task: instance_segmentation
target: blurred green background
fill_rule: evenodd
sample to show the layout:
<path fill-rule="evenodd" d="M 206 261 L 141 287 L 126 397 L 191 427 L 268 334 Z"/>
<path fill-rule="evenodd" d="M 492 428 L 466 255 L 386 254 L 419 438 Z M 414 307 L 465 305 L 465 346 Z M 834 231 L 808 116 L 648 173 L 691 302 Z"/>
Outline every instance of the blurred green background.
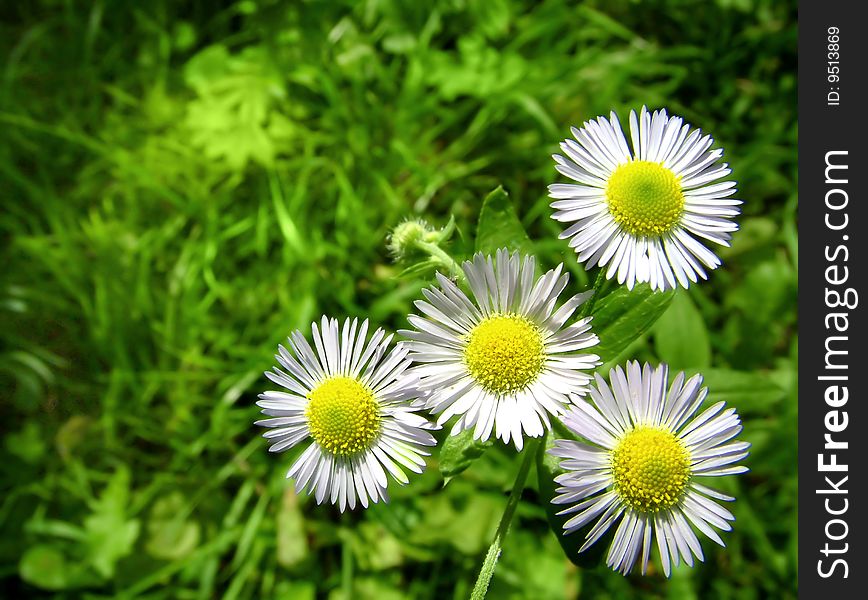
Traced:
<path fill-rule="evenodd" d="M 0 411 L 0 597 L 289 598 L 463 598 L 468 595 L 518 466 L 514 449 L 497 446 L 445 487 L 435 465 L 405 488 L 392 485 L 393 504 L 345 515 L 294 494 L 284 476 L 294 454 L 270 455 L 252 422 L 275 347 L 294 327 L 306 330 L 321 313 L 365 317 L 390 329 L 402 328 L 425 279 L 400 277 L 385 248 L 389 229 L 406 217 L 421 216 L 440 227 L 454 214 L 459 229 L 449 249 L 459 257 L 469 250 L 480 202 L 499 183 L 507 189 L 546 267 L 565 261 L 581 285 L 586 279 L 549 216 L 545 186 L 557 179 L 550 156 L 571 126 L 615 108 L 624 120 L 629 108 L 665 107 L 714 135 L 730 162 L 744 203 L 741 228 L 710 281 L 678 295 L 668 313 L 624 355 L 706 372 L 712 396 L 737 406 L 753 447 L 748 475 L 720 484 L 738 497 L 726 551 L 705 540 L 706 564 L 673 574 L 623 577 L 604 568 L 578 569 L 565 558 L 538 505 L 535 478 L 525 492 L 491 589 L 490 598 L 795 598 L 796 581 L 796 3 L 755 0 L 608 2 L 477 0 L 150 2 L 45 0 L 2 5 L 0 107 Z"/>

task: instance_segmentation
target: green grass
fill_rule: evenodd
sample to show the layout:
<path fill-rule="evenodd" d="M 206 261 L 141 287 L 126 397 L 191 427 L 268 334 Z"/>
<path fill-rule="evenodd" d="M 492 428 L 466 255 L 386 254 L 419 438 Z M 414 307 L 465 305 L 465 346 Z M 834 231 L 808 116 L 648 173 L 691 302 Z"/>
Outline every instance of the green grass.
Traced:
<path fill-rule="evenodd" d="M 739 498 L 726 551 L 705 543 L 706 564 L 674 575 L 624 578 L 604 569 L 577 569 L 565 558 L 536 501 L 535 484 L 526 490 L 492 585 L 491 598 L 794 598 L 796 586 L 796 3 L 749 0 L 566 3 L 476 0 L 331 2 L 140 3 L 43 0 L 0 9 L 0 195 L 0 389 L 4 430 L 0 461 L 0 596 L 199 598 L 467 598 L 518 466 L 514 451 L 497 446 L 444 488 L 436 467 L 393 494 L 393 504 L 346 516 L 295 495 L 283 477 L 293 454 L 269 455 L 252 422 L 275 347 L 293 328 L 305 329 L 321 314 L 361 316 L 393 330 L 403 326 L 426 278 L 403 277 L 386 250 L 387 232 L 405 217 L 420 216 L 441 227 L 454 215 L 458 229 L 449 249 L 457 257 L 469 253 L 479 207 L 487 192 L 501 184 L 509 191 L 546 267 L 564 260 L 581 285 L 586 279 L 549 216 L 545 186 L 557 178 L 549 156 L 572 125 L 612 110 L 664 106 L 707 131 L 724 147 L 745 204 L 740 230 L 710 282 L 691 288 L 679 310 L 696 317 L 689 350 L 673 345 L 663 324 L 631 346 L 629 356 L 710 371 L 709 385 L 733 388 L 732 369 L 746 374 L 729 399 L 744 418 L 751 474 L 724 485 Z"/>

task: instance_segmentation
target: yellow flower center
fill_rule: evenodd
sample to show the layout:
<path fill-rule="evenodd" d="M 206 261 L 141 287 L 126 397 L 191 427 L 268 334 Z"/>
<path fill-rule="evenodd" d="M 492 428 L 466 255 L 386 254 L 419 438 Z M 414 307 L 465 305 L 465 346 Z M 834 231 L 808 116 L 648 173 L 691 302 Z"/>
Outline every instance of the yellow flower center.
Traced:
<path fill-rule="evenodd" d="M 524 388 L 538 377 L 542 370 L 545 358 L 543 339 L 540 329 L 527 319 L 516 314 L 496 314 L 488 317 L 482 321 L 470 332 L 467 346 L 464 352 L 464 361 L 470 373 L 481 386 L 490 392 L 502 395 L 509 394 Z"/>
<path fill-rule="evenodd" d="M 680 183 L 680 179 L 669 169 L 658 163 L 640 160 L 622 164 L 616 168 L 610 177 L 606 189 L 606 196 L 610 213 L 622 229 L 635 236 L 650 237 L 657 237 L 673 229 L 680 222 L 685 202 Z"/>
<path fill-rule="evenodd" d="M 638 426 L 626 434 L 616 447 L 612 455 L 612 466 L 616 490 L 623 502 L 629 507 L 642 512 L 654 512 L 672 507 L 678 502 L 688 482 L 691 472 L 691 464 L 689 452 L 679 439 L 668 430 L 646 426 Z"/>
<path fill-rule="evenodd" d="M 326 451 L 336 456 L 345 457 L 360 453 L 370 448 L 380 431 L 381 419 L 378 404 L 372 391 L 352 377 L 336 376 L 325 380 L 307 395 L 308 403 L 305 411 L 311 436 L 318 445 Z"/>

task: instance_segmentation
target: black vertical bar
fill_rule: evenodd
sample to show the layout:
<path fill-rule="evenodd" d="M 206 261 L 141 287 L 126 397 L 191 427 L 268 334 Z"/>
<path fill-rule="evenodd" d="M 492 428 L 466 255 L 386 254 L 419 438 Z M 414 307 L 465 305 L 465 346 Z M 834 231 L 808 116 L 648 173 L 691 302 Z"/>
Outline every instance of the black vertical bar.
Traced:
<path fill-rule="evenodd" d="M 868 24 L 860 15 L 865 4 L 840 0 L 802 1 L 799 6 L 799 310 L 800 314 L 799 379 L 799 585 L 800 598 L 868 598 L 868 539 L 864 528 L 868 478 L 866 402 L 860 378 L 868 369 L 862 300 L 867 301 L 864 284 L 868 261 L 865 251 L 868 223 L 864 209 L 867 173 L 864 117 L 868 104 L 863 81 L 868 70 Z"/>

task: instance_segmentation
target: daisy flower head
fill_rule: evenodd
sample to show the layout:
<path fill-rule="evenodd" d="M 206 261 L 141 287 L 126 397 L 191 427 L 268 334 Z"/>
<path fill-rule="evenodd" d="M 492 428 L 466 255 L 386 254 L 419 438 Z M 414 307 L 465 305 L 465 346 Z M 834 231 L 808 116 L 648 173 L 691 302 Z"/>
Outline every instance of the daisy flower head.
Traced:
<path fill-rule="evenodd" d="M 567 428 L 587 441 L 557 440 L 548 453 L 564 459 L 560 464 L 567 472 L 555 478 L 558 495 L 551 502 L 568 506 L 558 514 L 574 514 L 564 525 L 565 534 L 573 533 L 596 520 L 579 552 L 586 550 L 620 520 L 606 558 L 608 566 L 627 575 L 641 555 L 642 573 L 646 574 L 653 537 L 656 541 L 666 577 L 681 560 L 692 567 L 695 559 L 704 560 L 697 531 L 724 546 L 715 528 L 729 532 L 734 516 L 716 501 L 731 501 L 735 499 L 701 484 L 705 478 L 742 473 L 748 468 L 735 464 L 748 456 L 749 442 L 733 441 L 742 429 L 737 412 L 720 401 L 696 416 L 707 394 L 699 374 L 686 380 L 684 373 L 678 373 L 667 390 L 668 368 L 664 363 L 656 368 L 630 361 L 625 372 L 619 366 L 610 372 L 611 388 L 598 374 L 590 395 L 594 404 L 581 399 L 562 419 Z"/>
<path fill-rule="evenodd" d="M 438 426 L 458 414 L 452 435 L 473 427 L 475 439 L 488 440 L 492 431 L 507 444 L 511 439 L 519 450 L 523 447 L 523 435 L 539 438 L 550 426 L 549 415 L 561 415 L 569 401 L 568 393 L 584 395 L 592 378 L 586 372 L 599 364 L 599 357 L 585 351 L 599 342 L 597 336 L 590 331 L 590 316 L 565 327 L 565 323 L 589 296 L 589 292 L 573 296 L 556 310 L 556 304 L 569 279 L 561 265 L 537 278 L 535 258 L 500 249 L 493 258 L 479 253 L 461 266 L 473 296 L 473 301 L 449 279 L 437 273 L 439 286 L 423 290 L 425 301 L 416 301 L 416 307 L 425 316 L 411 315 L 407 318 L 415 330 L 398 332 L 410 340 L 411 359 L 420 364 L 412 369 L 420 378 L 419 386 L 427 395 L 427 408 L 439 416 Z"/>
<path fill-rule="evenodd" d="M 727 163 L 720 162 L 723 149 L 710 150 L 714 139 L 662 110 L 649 113 L 644 106 L 638 115 L 630 111 L 630 146 L 615 113 L 586 122 L 581 129 L 572 128 L 573 139 L 564 140 L 560 146 L 565 155 L 553 155 L 558 172 L 577 183 L 549 185 L 554 220 L 571 224 L 559 235 L 577 252 L 579 262 L 607 269 L 605 276 L 631 288 L 637 283 L 647 282 L 655 290 L 664 290 L 708 278 L 704 269 L 714 270 L 722 262 L 706 245 L 708 241 L 728 247 L 731 235 L 738 227 L 731 219 L 739 214 L 741 201 L 731 197 L 736 191 L 736 181 L 723 181 L 731 172 Z"/>
<path fill-rule="evenodd" d="M 416 412 L 423 406 L 418 400 L 417 377 L 406 372 L 411 363 L 406 346 L 398 344 L 389 351 L 392 337 L 378 328 L 367 341 L 368 320 L 347 319 L 340 328 L 338 321 L 323 316 L 319 327 L 313 322 L 312 333 L 315 351 L 298 329 L 288 339 L 291 352 L 281 345 L 275 357 L 280 366 L 264 374 L 273 382 L 287 391 L 264 391 L 257 404 L 268 418 L 255 422 L 270 429 L 262 435 L 269 440 L 271 453 L 285 451 L 308 439 L 313 440 L 288 471 L 287 478 L 295 478 L 298 493 L 307 488 L 320 505 L 326 498 L 343 512 L 348 505 L 351 510 L 359 503 L 367 509 L 369 502 L 387 501 L 387 472 L 402 485 L 408 482 L 404 469 L 420 474 L 425 466 L 426 447 L 435 445 L 435 438 L 427 431 L 435 427 Z"/>

